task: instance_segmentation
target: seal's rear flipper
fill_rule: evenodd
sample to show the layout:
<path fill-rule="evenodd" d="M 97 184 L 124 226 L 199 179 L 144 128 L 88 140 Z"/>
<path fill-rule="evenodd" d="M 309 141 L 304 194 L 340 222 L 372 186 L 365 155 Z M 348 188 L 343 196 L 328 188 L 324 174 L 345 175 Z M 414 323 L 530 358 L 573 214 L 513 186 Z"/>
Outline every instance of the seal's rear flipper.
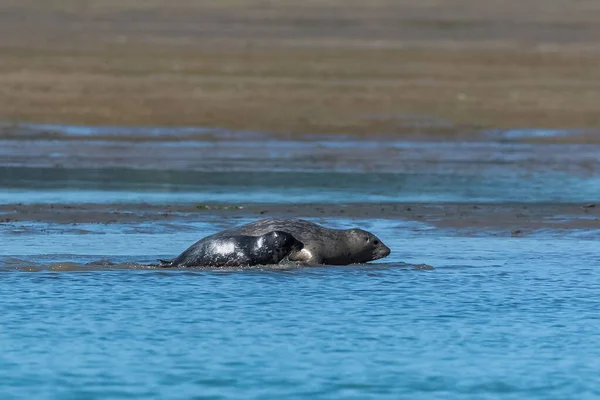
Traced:
<path fill-rule="evenodd" d="M 159 267 L 165 268 L 173 266 L 172 265 L 172 261 L 162 260 L 163 259 L 158 259 L 159 263 Z"/>

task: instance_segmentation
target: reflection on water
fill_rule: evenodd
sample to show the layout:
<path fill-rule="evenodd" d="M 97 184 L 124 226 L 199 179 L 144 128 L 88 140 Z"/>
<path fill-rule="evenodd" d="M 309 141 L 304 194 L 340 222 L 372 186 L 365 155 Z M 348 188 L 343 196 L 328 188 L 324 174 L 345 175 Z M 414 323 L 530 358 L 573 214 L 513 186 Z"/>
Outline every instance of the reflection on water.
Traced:
<path fill-rule="evenodd" d="M 578 136 L 584 133 L 584 131 L 579 129 L 548 129 L 531 128 L 527 129 L 494 129 L 486 130 L 484 133 L 487 137 L 496 139 L 513 140 L 533 138 L 554 138 Z"/>
<path fill-rule="evenodd" d="M 239 204 L 251 202 L 270 203 L 402 202 L 551 202 L 588 202 L 597 200 L 600 192 L 600 177 L 582 177 L 559 173 L 538 174 L 527 176 L 478 175 L 396 173 L 280 172 L 219 172 L 113 169 L 83 169 L 0 167 L 0 183 L 4 189 L 0 193 L 0 203 L 100 203 L 123 202 L 171 203 L 194 202 L 217 202 Z"/>
<path fill-rule="evenodd" d="M 6 135 L 12 135 L 22 138 L 34 138 L 38 139 L 50 136 L 55 138 L 74 137 L 86 137 L 92 139 L 97 137 L 118 139 L 124 136 L 145 137 L 165 137 L 173 136 L 182 138 L 192 136 L 199 138 L 212 138 L 216 136 L 228 138 L 245 137 L 255 134 L 257 138 L 264 135 L 247 131 L 241 132 L 234 132 L 224 129 L 189 126 L 191 127 L 167 127 L 145 126 L 136 127 L 120 126 L 97 126 L 77 125 L 43 124 L 17 123 L 19 124 L 0 124 L 0 132 Z"/>

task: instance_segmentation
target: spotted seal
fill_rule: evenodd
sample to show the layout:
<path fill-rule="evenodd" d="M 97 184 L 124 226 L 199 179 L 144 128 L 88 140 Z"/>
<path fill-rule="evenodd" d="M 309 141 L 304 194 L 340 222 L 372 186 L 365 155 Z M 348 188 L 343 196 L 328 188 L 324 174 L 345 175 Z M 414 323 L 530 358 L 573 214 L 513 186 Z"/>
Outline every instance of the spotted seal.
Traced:
<path fill-rule="evenodd" d="M 211 240 L 234 235 L 241 235 L 260 236 L 272 231 L 279 231 L 286 232 L 292 235 L 304 245 L 302 250 L 289 255 L 289 260 L 305 262 L 311 264 L 346 265 L 356 263 L 363 263 L 387 257 L 391 251 L 381 240 L 371 233 L 357 228 L 344 230 L 332 229 L 301 219 L 264 219 L 223 231 L 209 237 Z"/>
<path fill-rule="evenodd" d="M 234 267 L 276 264 L 288 256 L 300 251 L 303 247 L 302 243 L 289 233 L 277 230 L 272 230 L 260 235 L 239 235 L 233 234 L 229 235 L 211 236 L 202 239 L 192 245 L 172 261 L 159 260 L 161 267 Z"/>

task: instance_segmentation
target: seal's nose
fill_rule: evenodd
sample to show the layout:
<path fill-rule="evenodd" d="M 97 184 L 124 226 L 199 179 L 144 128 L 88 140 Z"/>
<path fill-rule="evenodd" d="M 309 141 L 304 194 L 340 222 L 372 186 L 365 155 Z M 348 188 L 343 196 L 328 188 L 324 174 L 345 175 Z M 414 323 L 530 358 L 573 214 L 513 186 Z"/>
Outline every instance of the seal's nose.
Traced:
<path fill-rule="evenodd" d="M 391 253 L 391 249 L 382 243 L 381 242 L 381 246 L 379 249 L 379 253 L 378 251 L 380 258 L 388 257 L 387 256 Z"/>

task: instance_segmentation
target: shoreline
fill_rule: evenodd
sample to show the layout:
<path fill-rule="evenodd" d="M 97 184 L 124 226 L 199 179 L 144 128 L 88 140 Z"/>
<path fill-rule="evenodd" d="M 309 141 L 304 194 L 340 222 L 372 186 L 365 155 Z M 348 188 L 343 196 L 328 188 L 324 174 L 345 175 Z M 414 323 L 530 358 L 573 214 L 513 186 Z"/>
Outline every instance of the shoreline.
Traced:
<path fill-rule="evenodd" d="M 387 203 L 383 204 L 345 204 L 341 205 L 323 204 L 249 204 L 245 205 L 189 204 L 166 205 L 152 204 L 30 204 L 0 204 L 0 225 L 8 226 L 13 223 L 32 222 L 59 224 L 135 224 L 151 222 L 201 222 L 210 217 L 225 220 L 248 218 L 285 218 L 348 219 L 383 219 L 422 223 L 437 229 L 466 230 L 483 233 L 487 232 L 497 236 L 522 236 L 540 230 L 577 230 L 594 231 L 600 229 L 600 204 L 522 203 Z"/>

